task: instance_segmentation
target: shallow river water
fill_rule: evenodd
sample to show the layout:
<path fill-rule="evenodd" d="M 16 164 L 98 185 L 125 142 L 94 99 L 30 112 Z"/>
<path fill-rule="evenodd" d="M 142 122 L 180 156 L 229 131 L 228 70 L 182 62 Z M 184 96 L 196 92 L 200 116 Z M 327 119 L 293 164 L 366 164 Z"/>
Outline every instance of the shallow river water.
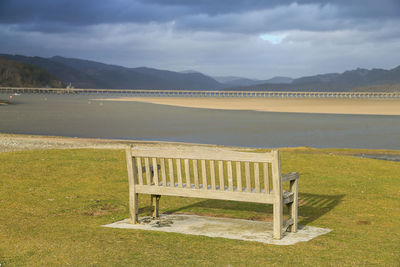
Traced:
<path fill-rule="evenodd" d="M 33 134 L 78 137 L 147 140 L 174 141 L 254 147 L 284 147 L 307 146 L 315 147 L 400 149 L 400 116 L 348 115 L 311 114 L 291 113 L 274 113 L 250 111 L 237 111 L 185 108 L 134 102 L 119 102 L 93 101 L 94 95 L 22 95 L 14 97 L 11 105 L 0 105 L 0 132 L 5 133 Z M 0 99 L 7 100 L 9 95 L 0 95 Z M 102 95 L 96 97 L 112 97 L 112 95 Z"/>

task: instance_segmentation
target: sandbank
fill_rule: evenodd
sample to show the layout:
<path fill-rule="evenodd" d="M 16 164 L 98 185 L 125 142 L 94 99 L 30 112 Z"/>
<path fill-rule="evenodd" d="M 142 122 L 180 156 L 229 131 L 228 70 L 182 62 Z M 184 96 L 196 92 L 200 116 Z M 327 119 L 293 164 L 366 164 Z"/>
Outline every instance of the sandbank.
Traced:
<path fill-rule="evenodd" d="M 353 114 L 376 115 L 400 115 L 400 100 L 378 100 L 356 99 L 329 99 L 325 98 L 319 99 L 286 99 L 264 98 L 210 98 L 171 97 L 125 97 L 121 98 L 94 99 L 92 100 L 113 101 L 131 101 L 183 107 L 230 110 L 249 110 L 267 112 L 313 113 L 332 114 Z"/>

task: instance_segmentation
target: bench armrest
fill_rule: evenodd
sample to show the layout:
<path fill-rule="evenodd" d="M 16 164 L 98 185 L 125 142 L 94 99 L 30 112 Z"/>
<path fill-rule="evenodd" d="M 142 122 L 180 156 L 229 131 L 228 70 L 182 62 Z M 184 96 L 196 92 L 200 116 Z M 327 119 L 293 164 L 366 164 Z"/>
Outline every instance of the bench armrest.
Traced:
<path fill-rule="evenodd" d="M 294 180 L 299 179 L 299 173 L 295 172 L 290 172 L 292 173 L 283 174 L 281 177 L 281 181 L 283 182 L 290 181 Z"/>

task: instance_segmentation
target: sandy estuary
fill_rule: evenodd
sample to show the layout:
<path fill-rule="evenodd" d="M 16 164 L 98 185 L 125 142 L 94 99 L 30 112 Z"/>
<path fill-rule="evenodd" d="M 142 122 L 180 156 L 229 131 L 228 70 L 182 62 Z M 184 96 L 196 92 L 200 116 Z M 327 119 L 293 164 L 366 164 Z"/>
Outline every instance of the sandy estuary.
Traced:
<path fill-rule="evenodd" d="M 325 98 L 303 99 L 287 99 L 265 98 L 194 98 L 184 97 L 180 98 L 174 97 L 125 97 L 121 98 L 106 98 L 101 100 L 106 101 L 131 101 L 156 104 L 184 107 L 212 109 L 233 110 L 248 110 L 270 112 L 308 113 L 327 114 L 348 114 L 381 115 L 400 115 L 400 100 L 377 100 L 355 99 L 333 99 Z"/>

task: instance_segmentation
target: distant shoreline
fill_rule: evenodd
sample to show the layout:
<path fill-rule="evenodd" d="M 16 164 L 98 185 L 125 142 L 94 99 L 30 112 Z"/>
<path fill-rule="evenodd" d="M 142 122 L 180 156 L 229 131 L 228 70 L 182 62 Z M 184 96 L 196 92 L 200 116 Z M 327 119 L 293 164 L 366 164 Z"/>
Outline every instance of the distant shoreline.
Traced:
<path fill-rule="evenodd" d="M 121 98 L 116 98 L 94 99 L 92 100 L 111 101 L 116 101 L 139 102 L 163 105 L 193 108 L 229 110 L 248 110 L 266 112 L 308 113 L 321 114 L 343 114 L 366 115 L 400 115 L 400 100 L 376 100 L 354 99 L 287 99 L 265 98 L 224 98 L 200 97 L 196 98 L 182 97 L 125 97 Z"/>

